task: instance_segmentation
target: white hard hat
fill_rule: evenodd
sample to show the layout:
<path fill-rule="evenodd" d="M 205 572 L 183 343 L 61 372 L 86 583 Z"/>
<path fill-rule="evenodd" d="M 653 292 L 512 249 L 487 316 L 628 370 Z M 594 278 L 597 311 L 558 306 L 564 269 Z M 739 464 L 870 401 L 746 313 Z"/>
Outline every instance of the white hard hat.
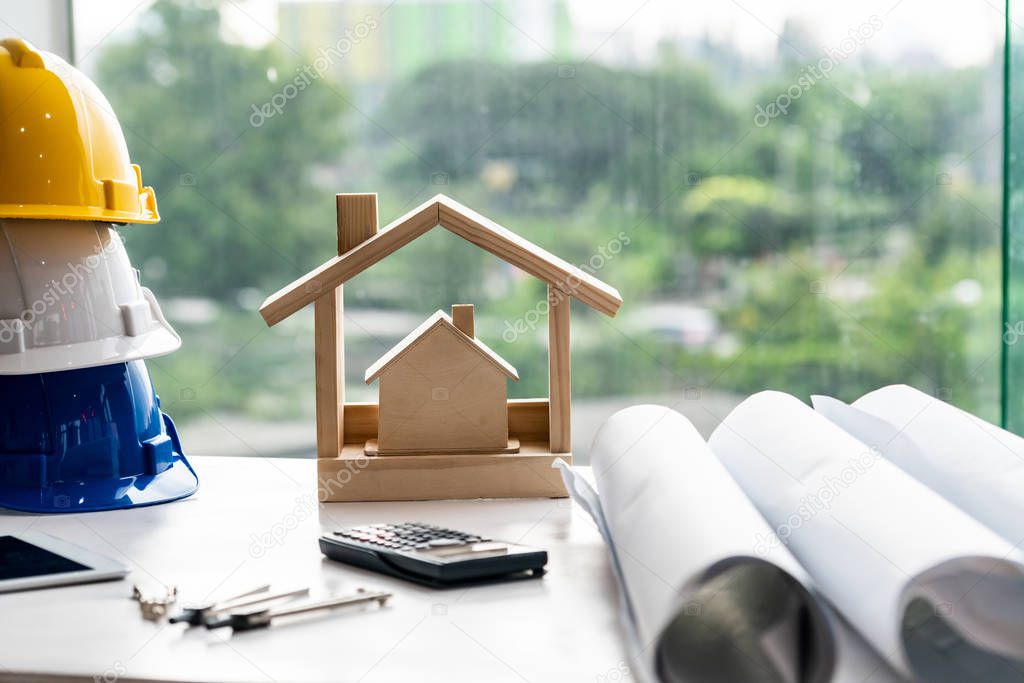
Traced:
<path fill-rule="evenodd" d="M 171 353 L 179 348 L 182 340 L 164 318 L 152 293 L 140 284 L 117 231 L 108 223 L 90 221 L 4 219 L 0 221 L 0 375 L 41 373 L 90 367 L 147 358 Z"/>

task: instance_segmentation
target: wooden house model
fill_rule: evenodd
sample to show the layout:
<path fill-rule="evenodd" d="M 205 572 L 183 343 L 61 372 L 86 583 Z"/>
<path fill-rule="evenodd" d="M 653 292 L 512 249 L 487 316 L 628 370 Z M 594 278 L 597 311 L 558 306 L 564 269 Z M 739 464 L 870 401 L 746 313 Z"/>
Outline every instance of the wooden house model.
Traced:
<path fill-rule="evenodd" d="M 309 304 L 314 304 L 317 446 L 320 499 L 325 501 L 408 500 L 493 497 L 559 497 L 567 495 L 559 473 L 551 464 L 558 457 L 571 462 L 570 302 L 573 298 L 608 316 L 614 316 L 623 302 L 616 289 L 446 196 L 437 195 L 378 231 L 376 194 L 338 194 L 337 199 L 338 255 L 269 297 L 259 310 L 268 325 L 275 325 Z M 367 372 L 367 380 L 380 379 L 381 404 L 344 401 L 343 284 L 382 259 L 439 226 L 546 283 L 548 296 L 537 308 L 547 310 L 549 351 L 549 397 L 507 400 L 504 390 L 516 371 L 465 330 L 472 313 L 456 306 L 453 317 L 437 313 Z M 473 362 L 475 371 L 487 396 L 479 410 L 493 410 L 504 402 L 506 448 L 498 449 L 499 435 L 490 412 L 486 428 L 475 434 L 464 425 L 485 416 L 467 413 L 460 424 L 456 410 L 467 410 L 461 392 L 452 401 L 452 386 L 411 375 L 419 354 L 430 354 L 433 347 L 450 363 Z M 419 407 L 443 415 L 449 427 L 435 428 L 443 422 L 419 420 L 402 400 L 416 394 Z"/>
<path fill-rule="evenodd" d="M 475 336 L 473 305 L 456 305 L 450 318 L 440 309 L 384 355 L 366 371 L 365 380 L 368 384 L 379 379 L 378 437 L 367 441 L 366 455 L 405 455 L 421 453 L 513 453 L 519 450 L 518 440 L 510 440 L 508 432 L 507 381 L 520 379 L 514 368 Z"/>

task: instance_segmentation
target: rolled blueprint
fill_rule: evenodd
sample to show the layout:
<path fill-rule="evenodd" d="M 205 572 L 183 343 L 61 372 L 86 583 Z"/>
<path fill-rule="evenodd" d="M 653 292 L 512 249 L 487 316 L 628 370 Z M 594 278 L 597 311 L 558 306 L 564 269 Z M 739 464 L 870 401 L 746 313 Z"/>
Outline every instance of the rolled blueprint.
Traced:
<path fill-rule="evenodd" d="M 925 681 L 1022 681 L 1024 672 L 1024 557 L 1008 542 L 799 400 L 777 392 L 762 392 L 739 404 L 713 434 L 708 444 L 828 598 L 877 651 L 903 673 Z"/>
<path fill-rule="evenodd" d="M 864 443 L 878 450 L 889 460 L 1015 545 L 1024 543 L 1024 439 L 940 400 L 906 385 L 893 385 L 871 392 L 850 405 L 829 397 L 815 396 L 812 401 L 815 409 Z"/>
<path fill-rule="evenodd" d="M 768 544 L 760 555 L 754 548 L 772 535 L 771 529 L 714 456 L 695 428 L 682 415 L 662 406 L 637 406 L 616 413 L 599 430 L 592 449 L 592 463 L 600 495 L 566 465 L 561 464 L 568 489 L 596 521 L 608 543 L 625 601 L 634 649 L 643 670 L 663 681 L 710 682 L 754 681 L 795 683 L 828 682 L 836 665 L 832 615 L 816 595 L 807 574 L 782 544 Z"/>

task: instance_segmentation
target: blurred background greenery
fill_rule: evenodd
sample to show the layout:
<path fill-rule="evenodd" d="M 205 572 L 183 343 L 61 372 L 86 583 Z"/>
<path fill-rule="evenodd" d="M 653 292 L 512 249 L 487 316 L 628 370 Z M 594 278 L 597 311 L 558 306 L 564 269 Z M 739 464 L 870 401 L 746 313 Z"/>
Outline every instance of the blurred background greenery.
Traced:
<path fill-rule="evenodd" d="M 949 60 L 899 31 L 904 18 L 865 6 L 847 33 L 836 39 L 794 16 L 782 22 L 767 54 L 750 55 L 735 36 L 630 33 L 627 11 L 596 38 L 578 24 L 579 2 L 268 2 L 259 14 L 248 3 L 156 1 L 90 49 L 81 62 L 113 103 L 145 181 L 157 189 L 162 222 L 123 230 L 130 254 L 186 342 L 180 352 L 149 363 L 166 408 L 182 424 L 187 444 L 196 452 L 312 455 L 313 367 L 311 310 L 268 330 L 255 310 L 264 297 L 330 257 L 334 249 L 334 192 L 378 192 L 382 226 L 439 191 L 454 197 L 619 288 L 626 303 L 613 321 L 574 305 L 573 388 L 580 451 L 600 418 L 621 406 L 648 399 L 674 404 L 706 432 L 744 395 L 766 388 L 851 399 L 887 383 L 909 383 L 992 420 L 999 418 L 1001 49 L 997 32 L 975 31 L 990 47 L 981 58 Z M 546 320 L 530 318 L 543 296 L 542 285 L 451 235 L 436 230 L 345 286 L 349 398 L 372 401 L 375 389 L 360 382 L 364 369 L 433 310 L 461 301 L 477 304 L 479 335 L 520 370 L 512 396 L 546 395 Z M 814 77 L 814 65 L 833 65 L 828 76 Z M 899 56 L 881 49 L 896 42 L 906 47 Z M 527 334 L 509 334 L 519 320 L 527 322 Z M 75 3 L 78 21 L 90 2 Z"/>

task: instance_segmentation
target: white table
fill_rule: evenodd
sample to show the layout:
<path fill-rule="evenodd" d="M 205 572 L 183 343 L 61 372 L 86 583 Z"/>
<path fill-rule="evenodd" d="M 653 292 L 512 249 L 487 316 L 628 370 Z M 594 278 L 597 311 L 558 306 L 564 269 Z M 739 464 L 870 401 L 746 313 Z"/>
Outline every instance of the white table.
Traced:
<path fill-rule="evenodd" d="M 0 594 L 0 680 L 174 681 L 442 681 L 542 683 L 546 681 L 615 683 L 632 680 L 619 621 L 616 590 L 604 546 L 590 519 L 566 499 L 392 503 L 340 503 L 316 505 L 314 460 L 198 457 L 191 459 L 201 478 L 200 492 L 188 499 L 167 505 L 104 513 L 40 516 L 0 511 L 0 535 L 30 530 L 47 532 L 116 558 L 133 567 L 129 580 L 11 594 Z M 405 520 L 425 521 L 548 549 L 549 570 L 544 579 L 438 592 L 323 559 L 316 542 L 321 532 L 352 525 Z M 280 587 L 311 586 L 317 593 L 348 593 L 359 587 L 388 589 L 396 595 L 387 607 L 356 608 L 281 622 L 265 630 L 238 634 L 144 621 L 130 594 L 133 581 L 151 589 L 177 583 L 184 602 L 222 595 L 270 582 Z M 889 683 L 898 679 L 858 638 L 842 628 L 839 667 L 835 680 L 844 683 Z"/>
<path fill-rule="evenodd" d="M 201 478 L 200 491 L 189 499 L 165 505 L 113 512 L 52 516 L 23 515 L 0 510 L 0 534 L 31 530 L 48 532 L 123 561 L 133 568 L 128 580 L 13 594 L 0 594 L 0 680 L 23 680 L 25 674 L 44 674 L 38 681 L 60 676 L 73 680 L 345 681 L 618 681 L 626 664 L 616 610 L 615 588 L 602 541 L 588 518 L 566 500 L 463 501 L 316 504 L 314 460 L 198 457 L 191 459 Z M 549 571 L 543 579 L 457 590 L 435 591 L 323 559 L 316 542 L 321 532 L 352 524 L 413 520 L 466 529 L 549 550 Z M 396 594 L 389 606 L 357 608 L 282 622 L 265 630 L 238 634 L 145 622 L 130 595 L 133 581 L 151 588 L 177 583 L 185 601 L 226 594 L 270 581 L 281 587 L 310 585 L 318 593 L 353 591 L 359 587 L 388 589 Z"/>

